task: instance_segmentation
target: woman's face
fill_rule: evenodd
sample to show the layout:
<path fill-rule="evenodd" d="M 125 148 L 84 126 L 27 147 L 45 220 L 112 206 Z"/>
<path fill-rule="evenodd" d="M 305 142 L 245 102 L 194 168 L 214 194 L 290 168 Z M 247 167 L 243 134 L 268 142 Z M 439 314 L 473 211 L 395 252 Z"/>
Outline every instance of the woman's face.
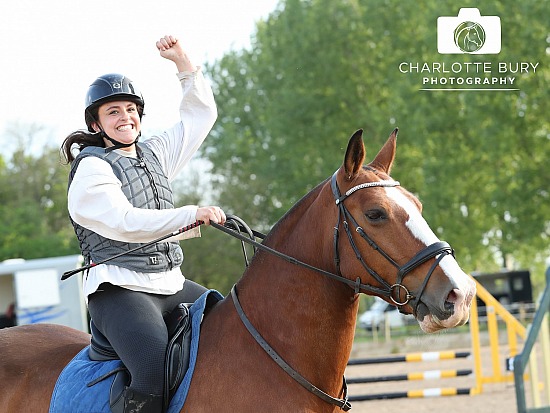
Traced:
<path fill-rule="evenodd" d="M 94 127 L 100 126 L 103 131 L 112 139 L 124 144 L 133 143 L 139 135 L 141 129 L 140 118 L 136 104 L 129 101 L 112 101 L 101 105 L 98 110 L 98 125 L 94 125 Z M 113 143 L 105 139 L 106 147 L 113 146 Z"/>

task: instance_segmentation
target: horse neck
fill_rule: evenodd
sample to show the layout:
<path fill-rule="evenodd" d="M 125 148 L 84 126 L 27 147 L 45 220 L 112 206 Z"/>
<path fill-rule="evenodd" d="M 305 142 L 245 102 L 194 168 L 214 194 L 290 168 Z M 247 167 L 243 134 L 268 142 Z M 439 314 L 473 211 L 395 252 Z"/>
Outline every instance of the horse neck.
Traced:
<path fill-rule="evenodd" d="M 328 278 L 319 273 L 288 262 L 261 250 L 256 255 L 237 287 L 244 311 L 261 334 L 288 363 L 306 377 L 318 378 L 325 386 L 332 386 L 337 392 L 341 387 L 341 380 L 351 351 L 358 307 L 358 298 L 348 286 Z M 311 265 L 334 273 L 333 228 L 337 218 L 336 210 L 331 211 L 332 203 L 323 202 L 323 197 L 332 196 L 322 184 L 301 200 L 273 229 L 264 244 Z"/>

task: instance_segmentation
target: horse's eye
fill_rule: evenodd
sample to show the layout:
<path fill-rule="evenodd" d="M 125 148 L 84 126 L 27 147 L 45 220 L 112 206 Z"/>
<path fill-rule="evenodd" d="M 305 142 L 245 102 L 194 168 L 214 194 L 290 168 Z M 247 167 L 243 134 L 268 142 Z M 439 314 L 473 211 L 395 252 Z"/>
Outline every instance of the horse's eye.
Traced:
<path fill-rule="evenodd" d="M 371 209 L 366 212 L 365 215 L 368 220 L 375 223 L 378 222 L 385 220 L 388 217 L 383 209 Z"/>

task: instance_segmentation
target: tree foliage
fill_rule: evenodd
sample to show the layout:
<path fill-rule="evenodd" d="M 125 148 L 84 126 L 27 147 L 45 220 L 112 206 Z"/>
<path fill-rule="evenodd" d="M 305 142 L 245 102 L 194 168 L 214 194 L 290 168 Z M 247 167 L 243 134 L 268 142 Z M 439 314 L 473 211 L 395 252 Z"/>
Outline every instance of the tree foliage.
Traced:
<path fill-rule="evenodd" d="M 23 258 L 27 259 L 75 254 L 79 252 L 72 228 L 68 220 L 66 191 L 68 169 L 60 164 L 58 148 L 48 146 L 33 154 L 31 150 L 33 140 L 44 128 L 34 124 L 30 124 L 25 127 L 18 125 L 6 133 L 15 144 L 15 148 L 6 162 L 3 157 L 0 166 L 0 236 L 0 261 L 10 258 Z"/>
<path fill-rule="evenodd" d="M 436 17 L 458 14 L 455 2 L 430 0 L 415 2 L 364 0 L 334 2 L 329 0 L 286 0 L 263 22 L 259 22 L 251 49 L 231 52 L 208 68 L 215 84 L 220 117 L 203 153 L 211 161 L 221 190 L 220 201 L 226 208 L 242 212 L 247 220 L 269 227 L 303 194 L 334 171 L 340 165 L 348 138 L 358 128 L 365 128 L 368 153 L 372 156 L 392 129 L 397 125 L 401 129 L 394 175 L 406 187 L 419 195 L 424 204 L 426 218 L 441 238 L 449 241 L 455 247 L 460 262 L 469 270 L 492 270 L 507 265 L 531 267 L 548 254 L 549 170 L 546 165 L 549 153 L 548 90 L 548 28 L 545 18 L 550 10 L 549 2 L 504 0 L 481 6 L 482 15 L 499 15 L 502 19 L 502 52 L 497 55 L 441 55 L 437 53 Z M 454 62 L 490 62 L 495 73 L 500 62 L 540 62 L 536 74 L 502 74 L 516 77 L 520 92 L 428 92 L 419 90 L 422 74 L 401 73 L 398 69 L 400 62 L 437 62 L 450 64 Z"/>

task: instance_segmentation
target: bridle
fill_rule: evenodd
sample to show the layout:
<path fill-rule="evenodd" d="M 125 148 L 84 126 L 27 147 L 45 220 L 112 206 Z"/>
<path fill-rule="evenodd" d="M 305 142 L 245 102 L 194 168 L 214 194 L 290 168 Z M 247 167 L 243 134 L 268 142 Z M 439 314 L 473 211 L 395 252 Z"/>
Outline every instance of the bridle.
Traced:
<path fill-rule="evenodd" d="M 338 187 L 336 170 L 331 179 L 331 187 L 338 210 L 338 218 L 334 230 L 334 239 L 335 263 L 338 275 L 341 275 L 340 268 L 339 243 L 340 223 L 343 226 L 356 257 L 364 268 L 382 287 L 361 283 L 361 278 L 357 277 L 355 284 L 355 292 L 364 291 L 387 297 L 402 311 L 402 307 L 415 300 L 414 311 L 415 313 L 421 297 L 433 272 L 443 258 L 447 255 L 454 255 L 454 251 L 448 243 L 440 241 L 425 247 L 407 262 L 401 266 L 372 239 L 362 228 L 344 205 L 344 201 L 354 193 L 362 189 L 377 187 L 393 187 L 400 186 L 399 181 L 389 180 L 382 180 L 365 183 L 354 186 L 342 195 Z M 375 250 L 397 269 L 397 281 L 391 285 L 365 262 L 352 236 L 350 229 L 350 222 L 361 237 Z M 416 296 L 412 295 L 409 290 L 403 283 L 404 277 L 413 270 L 432 258 L 436 259 L 427 274 Z M 400 299 L 402 291 L 405 295 L 404 300 Z"/>
<path fill-rule="evenodd" d="M 256 250 L 260 249 L 296 265 L 301 266 L 319 273 L 327 277 L 350 286 L 357 295 L 361 291 L 387 297 L 400 309 L 415 299 L 414 309 L 415 313 L 421 297 L 434 270 L 445 256 L 450 255 L 454 256 L 454 251 L 447 242 L 439 241 L 432 244 L 421 250 L 407 262 L 401 266 L 372 239 L 367 234 L 344 205 L 344 201 L 354 193 L 362 189 L 377 187 L 392 187 L 401 186 L 398 181 L 388 180 L 373 181 L 356 185 L 341 195 L 336 178 L 338 170 L 331 177 L 331 187 L 338 210 L 338 219 L 334 229 L 334 260 L 337 272 L 333 273 L 311 265 L 273 249 L 255 240 L 256 237 L 265 238 L 264 235 L 250 229 L 242 219 L 233 215 L 228 215 L 225 226 L 210 222 L 212 226 L 240 240 L 243 244 L 246 265 L 248 261 L 244 247 L 244 242 L 252 245 Z M 379 283 L 381 287 L 361 282 L 361 276 L 352 281 L 341 274 L 340 267 L 339 238 L 341 223 L 356 256 L 367 273 Z M 350 228 L 350 222 L 363 239 L 397 269 L 397 281 L 391 285 L 365 262 L 353 238 Z M 403 277 L 432 258 L 436 258 L 415 297 L 403 283 Z M 405 299 L 401 300 L 401 292 L 405 293 Z M 241 234 L 242 229 L 247 235 Z"/>

